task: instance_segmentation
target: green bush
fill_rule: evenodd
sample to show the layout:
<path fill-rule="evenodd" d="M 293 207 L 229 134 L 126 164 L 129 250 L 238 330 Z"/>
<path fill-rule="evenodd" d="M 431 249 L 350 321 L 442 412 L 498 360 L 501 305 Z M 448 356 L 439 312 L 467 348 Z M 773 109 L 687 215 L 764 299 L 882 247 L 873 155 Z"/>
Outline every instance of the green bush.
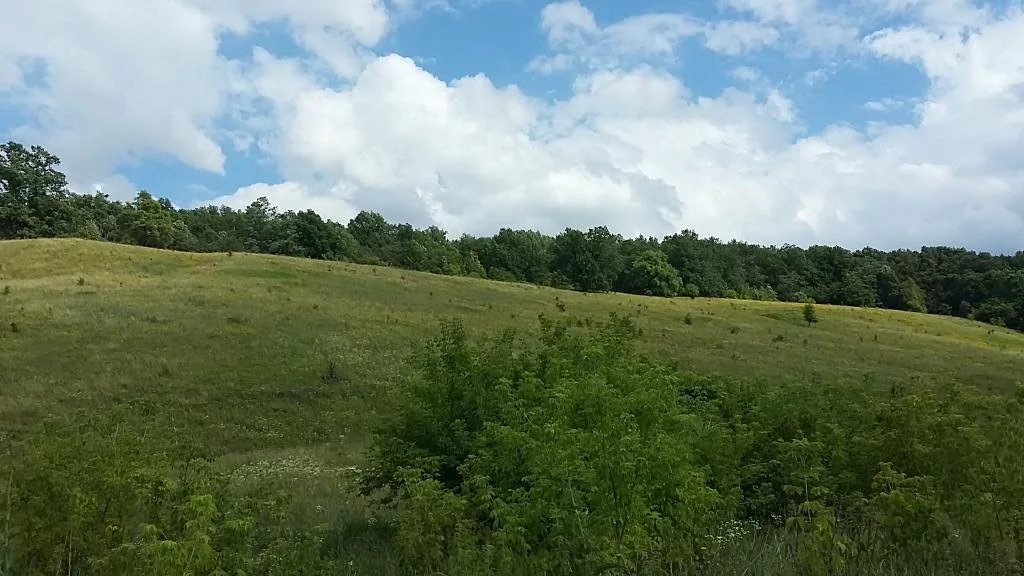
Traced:
<path fill-rule="evenodd" d="M 700 294 L 699 288 L 694 284 L 690 283 L 685 285 L 680 293 L 680 296 L 684 296 L 693 299 L 697 298 Z"/>
<path fill-rule="evenodd" d="M 803 319 L 807 322 L 808 326 L 814 323 L 818 322 L 817 312 L 813 303 L 807 302 L 802 309 L 802 313 Z"/>
<path fill-rule="evenodd" d="M 281 533 L 282 500 L 276 495 L 237 496 L 230 492 L 226 475 L 215 470 L 196 447 L 185 445 L 156 447 L 147 441 L 145 432 L 133 427 L 123 413 L 81 415 L 72 421 L 47 421 L 26 442 L 15 445 L 10 460 L 4 463 L 11 481 L 3 487 L 2 501 L 10 503 L 10 519 L 0 535 L 0 554 L 7 548 L 9 569 L 0 573 L 25 575 L 62 574 L 87 575 L 244 574 L 294 574 L 294 566 L 276 573 L 269 568 L 283 552 L 302 549 L 294 536 Z M 319 542 L 313 542 L 310 549 L 316 552 Z"/>
<path fill-rule="evenodd" d="M 678 372 L 638 354 L 633 346 L 638 330 L 630 319 L 616 316 L 579 331 L 571 321 L 541 320 L 537 342 L 508 331 L 473 345 L 458 323 L 449 323 L 418 355 L 419 376 L 398 392 L 392 417 L 375 434 L 361 488 L 394 516 L 397 561 L 410 573 L 483 574 L 659 574 L 700 573 L 875 574 L 881 565 L 891 574 L 1017 574 L 1024 549 L 1024 390 L 1013 400 L 954 385 L 917 383 L 886 390 L 817 381 L 766 386 Z"/>
<path fill-rule="evenodd" d="M 615 316 L 586 335 L 573 334 L 570 322 L 541 321 L 541 342 L 533 347 L 510 332 L 479 345 L 469 345 L 460 324 L 447 324 L 440 336 L 429 343 L 421 359 L 422 377 L 407 389 L 394 419 L 377 434 L 371 455 L 373 465 L 363 487 L 395 508 L 400 555 L 408 565 L 454 573 L 595 573 L 598 569 L 673 565 L 694 555 L 717 518 L 728 516 L 727 498 L 709 486 L 697 443 L 705 438 L 700 420 L 686 411 L 677 374 L 638 355 L 632 345 L 637 329 L 629 319 Z"/>

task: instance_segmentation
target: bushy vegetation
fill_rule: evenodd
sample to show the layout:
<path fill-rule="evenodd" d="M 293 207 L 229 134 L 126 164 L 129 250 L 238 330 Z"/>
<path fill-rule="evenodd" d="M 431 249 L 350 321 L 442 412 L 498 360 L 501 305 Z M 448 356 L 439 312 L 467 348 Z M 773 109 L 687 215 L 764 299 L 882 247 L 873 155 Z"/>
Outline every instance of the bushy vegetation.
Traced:
<path fill-rule="evenodd" d="M 0 574 L 31 576 L 49 574 L 95 575 L 272 574 L 314 574 L 331 563 L 320 552 L 321 534 L 289 527 L 285 493 L 246 493 L 231 490 L 228 475 L 213 468 L 204 448 L 188 443 L 188 436 L 154 440 L 146 437 L 159 431 L 137 428 L 121 409 L 69 419 L 47 419 L 27 441 L 14 444 L 8 463 L 10 472 L 1 494 L 8 506 L 6 521 L 0 528 Z"/>
<path fill-rule="evenodd" d="M 885 389 L 793 381 L 766 388 L 744 380 L 685 372 L 644 355 L 636 346 L 639 329 L 633 319 L 613 314 L 603 323 L 541 317 L 536 336 L 507 329 L 473 342 L 458 321 L 447 322 L 415 355 L 416 375 L 392 390 L 386 417 L 377 426 L 358 485 L 375 503 L 367 517 L 346 516 L 330 526 L 304 526 L 291 517 L 284 492 L 240 486 L 210 464 L 208 451 L 185 436 L 154 438 L 123 410 L 46 421 L 24 441 L 12 444 L 9 479 L 1 493 L 10 513 L 0 536 L 4 574 L 494 574 L 1020 574 L 1024 546 L 1024 385 L 1012 395 L 991 395 L 960 385 L 908 382 Z M 356 565 L 350 557 L 359 546 L 376 551 L 371 562 Z"/>
<path fill-rule="evenodd" d="M 769 390 L 727 379 L 680 372 L 639 354 L 633 345 L 637 328 L 629 319 L 615 316 L 585 333 L 576 332 L 573 321 L 542 320 L 541 337 L 534 342 L 506 332 L 480 344 L 470 344 L 459 324 L 449 324 L 421 353 L 421 378 L 402 390 L 394 417 L 378 431 L 364 485 L 395 513 L 396 550 L 403 565 L 418 573 L 473 574 L 702 574 L 713 573 L 872 574 L 1017 574 L 1024 555 L 1024 387 L 1012 398 L 988 396 L 960 386 L 905 385 L 884 392 L 796 381 Z"/>
<path fill-rule="evenodd" d="M 0 238 L 77 237 L 196 252 L 254 252 L 385 265 L 420 271 L 531 283 L 588 291 L 616 291 L 655 296 L 701 296 L 822 303 L 885 308 L 959 316 L 1024 330 L 1024 252 L 1001 256 L 948 247 L 923 247 L 919 251 L 901 250 L 885 253 L 870 248 L 854 251 L 835 246 L 767 247 L 700 237 L 688 230 L 659 239 L 642 237 L 626 239 L 601 226 L 585 231 L 569 229 L 553 237 L 529 230 L 502 229 L 492 237 L 447 238 L 447 233 L 434 226 L 421 230 L 388 222 L 378 213 L 362 212 L 346 224 L 325 220 L 311 210 L 279 212 L 263 197 L 243 210 L 211 206 L 183 210 L 142 190 L 132 202 L 111 201 L 105 194 L 79 195 L 69 192 L 57 158 L 43 149 L 9 142 L 0 146 Z"/>

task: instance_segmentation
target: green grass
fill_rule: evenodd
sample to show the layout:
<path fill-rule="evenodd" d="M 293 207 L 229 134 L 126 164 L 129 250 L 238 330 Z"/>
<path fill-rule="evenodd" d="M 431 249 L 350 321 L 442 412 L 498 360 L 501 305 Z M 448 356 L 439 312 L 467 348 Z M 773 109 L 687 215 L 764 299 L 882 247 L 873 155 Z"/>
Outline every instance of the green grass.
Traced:
<path fill-rule="evenodd" d="M 819 322 L 810 328 L 803 322 L 800 304 L 700 299 L 658 299 L 616 294 L 583 294 L 531 286 L 434 275 L 376 267 L 250 254 L 189 254 L 78 240 L 0 241 L 0 436 L 18 437 L 46 417 L 124 405 L 163 437 L 187 435 L 209 446 L 227 469 L 266 469 L 273 481 L 286 482 L 313 516 L 355 501 L 339 488 L 347 483 L 345 470 L 361 463 L 360 454 L 387 390 L 409 376 L 408 356 L 445 318 L 460 317 L 472 335 L 509 327 L 535 331 L 537 314 L 601 319 L 611 312 L 633 315 L 643 331 L 643 346 L 656 355 L 698 372 L 716 372 L 758 380 L 767 386 L 782 379 L 839 379 L 853 386 L 881 385 L 914 379 L 958 379 L 995 392 L 1009 391 L 1024 372 L 1024 335 L 967 320 L 890 311 L 817 305 Z M 304 481 L 278 474 L 293 467 Z M 318 463 L 312 467 L 295 466 L 296 461 Z"/>

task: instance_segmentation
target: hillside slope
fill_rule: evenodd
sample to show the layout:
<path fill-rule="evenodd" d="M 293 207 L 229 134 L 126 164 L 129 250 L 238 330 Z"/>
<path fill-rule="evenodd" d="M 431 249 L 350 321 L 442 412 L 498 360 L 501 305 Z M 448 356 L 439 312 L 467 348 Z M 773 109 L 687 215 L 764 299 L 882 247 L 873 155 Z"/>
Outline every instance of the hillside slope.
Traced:
<path fill-rule="evenodd" d="M 374 532 L 370 507 L 350 489 L 363 464 L 370 429 L 388 409 L 391 391 L 413 374 L 409 356 L 448 318 L 460 318 L 471 337 L 509 326 L 536 332 L 538 314 L 603 320 L 609 313 L 630 314 L 643 331 L 641 343 L 651 353 L 689 370 L 739 376 L 768 387 L 793 381 L 882 387 L 922 379 L 944 383 L 956 379 L 995 393 L 1009 392 L 1024 373 L 1024 335 L 964 320 L 888 311 L 818 306 L 819 323 L 808 328 L 797 304 L 699 299 L 661 299 L 611 294 L 589 294 L 340 263 L 248 254 L 189 254 L 78 240 L 0 241 L 0 470 L 20 439 L 30 439 L 35 464 L 14 460 L 23 475 L 39 467 L 72 487 L 79 478 L 59 476 L 63 466 L 103 476 L 109 469 L 79 455 L 77 422 L 90 439 L 81 445 L 100 461 L 132 454 L 133 444 L 121 448 L 120 423 L 111 430 L 88 422 L 116 411 L 131 430 L 142 431 L 141 461 L 148 461 L 180 441 L 196 446 L 232 479 L 232 495 L 271 489 L 289 495 L 289 516 L 297 527 L 339 534 L 334 557 L 352 573 L 400 573 L 388 539 Z M 32 436 L 43 420 L 55 417 L 73 425 L 64 432 Z M 58 527 L 47 550 L 61 548 L 64 536 Z M 115 464 L 110 477 L 119 483 L 126 472 Z M 54 496 L 38 505 L 44 511 L 60 500 Z M 36 496 L 34 484 L 21 498 Z"/>
<path fill-rule="evenodd" d="M 460 317 L 471 333 L 512 326 L 532 330 L 538 314 L 602 318 L 612 312 L 634 315 L 644 332 L 643 343 L 656 354 L 699 372 L 711 371 L 763 380 L 811 377 L 885 383 L 913 378 L 954 378 L 993 390 L 1008 390 L 1024 371 L 1024 335 L 960 319 L 889 311 L 819 306 L 820 322 L 811 328 L 802 323 L 799 304 L 699 299 L 661 299 L 613 294 L 584 294 L 537 287 L 337 263 L 248 254 L 188 254 L 78 240 L 0 241 L 0 292 L 9 285 L 9 293 L 0 297 L 0 416 L 6 428 L 27 426 L 46 414 L 129 403 L 152 406 L 154 418 L 173 416 L 175 426 L 188 426 L 227 450 L 321 441 L 341 420 L 358 429 L 377 392 L 403 375 L 402 363 L 443 318 Z M 343 397 L 348 401 L 336 404 L 323 400 Z"/>

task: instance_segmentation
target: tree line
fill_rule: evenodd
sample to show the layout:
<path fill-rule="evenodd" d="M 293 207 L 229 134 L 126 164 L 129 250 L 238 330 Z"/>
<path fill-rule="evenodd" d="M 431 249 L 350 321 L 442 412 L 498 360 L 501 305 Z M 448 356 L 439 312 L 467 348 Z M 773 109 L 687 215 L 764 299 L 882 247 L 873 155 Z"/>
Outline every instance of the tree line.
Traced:
<path fill-rule="evenodd" d="M 1024 249 L 1009 256 L 945 246 L 883 251 L 867 248 L 853 251 L 837 246 L 764 246 L 702 236 L 689 229 L 660 239 L 652 237 L 625 238 L 600 225 L 585 231 L 569 228 L 553 236 L 534 231 L 503 228 L 491 237 L 466 235 L 453 239 L 436 225 L 423 229 L 387 221 L 380 213 L 363 211 L 346 224 L 323 218 L 314 211 L 278 211 L 264 196 L 241 210 L 219 205 L 179 210 L 168 200 L 141 190 L 132 202 L 113 201 L 103 193 L 72 194 L 59 168 L 60 159 L 40 146 L 28 147 L 13 141 L 0 145 L 0 239 L 52 237 L 75 237 L 186 251 L 209 252 L 243 251 L 390 266 L 434 273 L 530 283 L 584 291 L 613 291 L 656 296 L 696 296 L 819 303 L 894 309 L 964 317 L 1024 331 Z"/>

